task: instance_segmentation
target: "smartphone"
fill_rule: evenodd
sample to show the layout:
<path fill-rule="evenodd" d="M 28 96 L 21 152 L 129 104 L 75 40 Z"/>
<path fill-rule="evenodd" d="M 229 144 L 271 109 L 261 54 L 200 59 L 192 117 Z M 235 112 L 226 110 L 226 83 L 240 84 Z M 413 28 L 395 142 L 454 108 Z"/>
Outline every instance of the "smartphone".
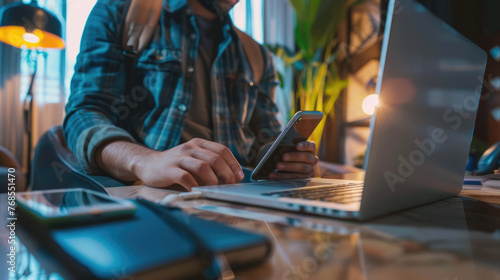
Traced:
<path fill-rule="evenodd" d="M 268 179 L 268 175 L 272 172 L 282 172 L 280 171 L 276 171 L 276 167 L 277 163 L 283 161 L 282 157 L 284 153 L 297 151 L 295 146 L 299 143 L 307 140 L 321 121 L 323 117 L 323 113 L 318 111 L 298 111 L 293 117 L 261 160 L 252 173 L 252 181 Z"/>
<path fill-rule="evenodd" d="M 136 208 L 135 204 L 127 200 L 117 199 L 101 193 L 81 188 L 71 189 L 25 192 L 16 194 L 16 200 L 19 207 L 19 213 L 25 215 L 46 226 L 62 226 L 98 222 L 111 219 L 122 218 L 132 216 L 135 212 Z"/>

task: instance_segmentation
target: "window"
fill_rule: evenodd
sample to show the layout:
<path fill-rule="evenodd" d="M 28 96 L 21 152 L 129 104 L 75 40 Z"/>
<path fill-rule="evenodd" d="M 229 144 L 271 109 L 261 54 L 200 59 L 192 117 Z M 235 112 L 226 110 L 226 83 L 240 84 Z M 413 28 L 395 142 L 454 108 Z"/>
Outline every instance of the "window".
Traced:
<path fill-rule="evenodd" d="M 67 19 L 66 24 L 67 28 L 66 35 L 67 39 L 66 58 L 66 66 L 67 72 L 65 84 L 67 95 L 69 95 L 70 89 L 70 82 L 74 72 L 74 68 L 80 48 L 81 37 L 88 17 L 97 0 L 69 0 L 67 3 Z"/>
<path fill-rule="evenodd" d="M 264 42 L 263 15 L 263 0 L 241 0 L 233 9 L 230 13 L 235 26 L 241 30 L 252 36 L 256 41 L 262 44 Z"/>

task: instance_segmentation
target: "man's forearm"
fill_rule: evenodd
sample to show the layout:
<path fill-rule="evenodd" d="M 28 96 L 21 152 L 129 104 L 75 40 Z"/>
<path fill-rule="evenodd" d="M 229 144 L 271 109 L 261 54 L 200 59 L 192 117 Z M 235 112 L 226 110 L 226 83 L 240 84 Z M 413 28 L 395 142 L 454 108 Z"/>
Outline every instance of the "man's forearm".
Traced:
<path fill-rule="evenodd" d="M 155 151 L 134 143 L 118 140 L 120 141 L 113 141 L 105 144 L 98 148 L 96 152 L 96 162 L 100 169 L 115 178 L 124 181 L 136 181 L 140 180 L 137 175 L 137 167 L 144 162 L 144 158 L 156 152 Z"/>
<path fill-rule="evenodd" d="M 236 183 L 243 179 L 244 175 L 239 164 L 229 149 L 221 144 L 201 139 L 194 139 L 166 151 L 156 151 L 133 143 L 129 141 L 118 140 L 109 142 L 98 146 L 94 159 L 101 170 L 118 179 L 126 181 L 140 181 L 149 186 L 161 188 L 180 185 L 188 190 L 196 186 L 218 184 L 220 179 L 224 184 Z"/>

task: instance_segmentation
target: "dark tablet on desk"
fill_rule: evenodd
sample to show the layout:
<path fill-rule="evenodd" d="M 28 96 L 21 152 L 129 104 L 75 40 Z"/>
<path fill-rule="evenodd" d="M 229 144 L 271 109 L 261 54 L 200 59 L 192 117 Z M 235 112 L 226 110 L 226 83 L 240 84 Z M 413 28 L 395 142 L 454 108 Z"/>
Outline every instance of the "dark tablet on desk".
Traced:
<path fill-rule="evenodd" d="M 91 225 L 83 225 L 67 228 L 48 229 L 44 231 L 29 229 L 24 231 L 24 236 L 36 241 L 54 255 L 68 271 L 74 273 L 73 277 L 77 279 L 113 279 L 131 277 L 135 279 L 200 279 L 202 266 L 197 256 L 197 248 L 190 239 L 167 224 L 152 211 L 142 205 L 137 204 L 136 212 L 131 218 Z M 218 223 L 198 218 L 177 210 L 173 215 L 186 222 L 192 230 L 196 231 L 209 247 L 216 252 L 223 252 L 231 267 L 235 269 L 262 262 L 268 257 L 271 251 L 271 244 L 267 237 L 247 232 Z"/>

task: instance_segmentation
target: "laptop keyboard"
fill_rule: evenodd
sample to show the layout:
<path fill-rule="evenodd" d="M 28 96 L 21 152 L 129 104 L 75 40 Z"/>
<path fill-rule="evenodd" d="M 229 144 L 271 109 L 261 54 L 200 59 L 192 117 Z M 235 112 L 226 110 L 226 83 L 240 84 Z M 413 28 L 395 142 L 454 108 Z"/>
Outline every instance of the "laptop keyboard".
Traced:
<path fill-rule="evenodd" d="M 308 200 L 330 202 L 346 204 L 361 201 L 361 197 L 363 188 L 363 183 L 350 183 L 348 184 L 341 184 L 312 187 L 283 191 L 264 193 L 260 195 L 275 197 L 283 197 L 299 199 L 304 199 Z"/>

